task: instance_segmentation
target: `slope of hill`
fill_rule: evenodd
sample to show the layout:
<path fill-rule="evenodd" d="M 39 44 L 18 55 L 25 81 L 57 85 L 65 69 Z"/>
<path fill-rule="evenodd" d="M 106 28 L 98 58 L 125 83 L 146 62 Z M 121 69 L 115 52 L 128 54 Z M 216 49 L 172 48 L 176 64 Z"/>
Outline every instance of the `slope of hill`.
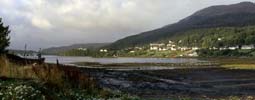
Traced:
<path fill-rule="evenodd" d="M 140 34 L 127 37 L 119 40 L 112 44 L 108 46 L 108 48 L 115 49 L 119 49 L 136 46 L 142 45 L 150 43 L 155 42 L 169 38 L 173 36 L 178 35 L 180 35 L 176 33 L 183 33 L 186 31 L 196 29 L 205 28 L 226 27 L 237 27 L 244 26 L 255 25 L 255 4 L 251 2 L 242 2 L 237 4 L 227 5 L 214 6 L 203 9 L 184 19 L 179 21 L 178 23 L 171 24 L 158 29 L 152 30 L 153 31 L 144 32 Z"/>
<path fill-rule="evenodd" d="M 11 49 L 7 51 L 11 54 L 22 55 L 27 54 L 25 55 L 33 56 L 39 52 L 31 50 L 24 51 L 26 50 L 17 50 Z"/>
<path fill-rule="evenodd" d="M 111 43 L 89 43 L 87 44 L 76 44 L 68 46 L 55 47 L 44 49 L 41 51 L 45 54 L 56 54 L 60 52 L 68 51 L 74 49 L 81 48 L 94 49 L 98 49 L 105 46 L 109 45 Z"/>

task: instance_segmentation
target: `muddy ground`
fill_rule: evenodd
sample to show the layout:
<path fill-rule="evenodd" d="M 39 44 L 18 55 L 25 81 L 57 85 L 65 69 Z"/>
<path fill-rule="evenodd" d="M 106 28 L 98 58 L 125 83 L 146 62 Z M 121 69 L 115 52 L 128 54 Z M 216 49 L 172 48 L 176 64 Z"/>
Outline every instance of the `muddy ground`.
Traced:
<path fill-rule="evenodd" d="M 214 98 L 219 98 L 231 96 L 255 96 L 255 70 L 238 70 L 228 69 L 217 67 L 211 67 L 209 68 L 195 68 L 175 69 L 155 70 L 151 70 L 119 71 L 115 70 L 95 69 L 84 69 L 84 71 L 90 73 L 91 76 L 95 77 L 98 81 L 98 85 L 101 87 L 124 92 L 144 98 L 161 98 L 165 99 L 170 98 L 182 96 L 182 97 L 201 98 L 209 97 Z"/>

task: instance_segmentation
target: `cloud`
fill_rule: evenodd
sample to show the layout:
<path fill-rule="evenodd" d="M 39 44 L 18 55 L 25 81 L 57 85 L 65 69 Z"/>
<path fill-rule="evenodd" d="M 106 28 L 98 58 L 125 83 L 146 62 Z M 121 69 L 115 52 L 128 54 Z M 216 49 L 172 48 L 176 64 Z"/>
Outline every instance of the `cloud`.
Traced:
<path fill-rule="evenodd" d="M 50 29 L 52 27 L 51 23 L 47 20 L 42 18 L 34 17 L 34 19 L 33 17 L 31 21 L 32 25 L 34 25 L 36 27 L 43 29 Z"/>
<path fill-rule="evenodd" d="M 67 45 L 75 43 L 109 42 L 112 42 L 123 37 L 154 29 L 176 22 L 181 19 L 190 15 L 198 10 L 212 5 L 229 4 L 241 2 L 243 0 L 195 0 L 197 1 L 191 0 L 0 0 L 0 16 L 6 24 L 10 25 L 12 30 L 11 37 L 11 48 L 21 49 L 25 43 L 30 45 L 31 49 L 37 49 L 41 47 L 43 48 L 53 46 Z M 248 0 L 254 2 L 255 0 Z"/>

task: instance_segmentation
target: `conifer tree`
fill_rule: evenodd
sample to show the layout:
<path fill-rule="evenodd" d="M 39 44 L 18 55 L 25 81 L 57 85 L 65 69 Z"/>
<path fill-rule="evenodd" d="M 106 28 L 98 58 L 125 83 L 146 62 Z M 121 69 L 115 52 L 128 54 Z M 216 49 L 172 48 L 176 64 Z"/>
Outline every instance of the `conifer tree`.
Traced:
<path fill-rule="evenodd" d="M 10 33 L 9 26 L 4 26 L 3 21 L 2 23 L 2 19 L 0 19 L 0 54 L 6 53 L 7 50 L 6 49 L 9 45 L 10 44 L 10 40 L 9 33 Z"/>

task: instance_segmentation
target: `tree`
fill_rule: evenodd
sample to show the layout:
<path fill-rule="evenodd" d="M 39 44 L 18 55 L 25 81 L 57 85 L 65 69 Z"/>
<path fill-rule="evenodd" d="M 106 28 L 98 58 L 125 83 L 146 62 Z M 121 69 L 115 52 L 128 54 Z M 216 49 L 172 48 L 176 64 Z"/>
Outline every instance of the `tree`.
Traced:
<path fill-rule="evenodd" d="M 0 19 L 0 54 L 5 53 L 6 52 L 6 48 L 8 47 L 10 43 L 10 39 L 9 34 L 10 33 L 9 26 L 4 26 L 3 21 L 2 23 L 2 19 Z"/>

